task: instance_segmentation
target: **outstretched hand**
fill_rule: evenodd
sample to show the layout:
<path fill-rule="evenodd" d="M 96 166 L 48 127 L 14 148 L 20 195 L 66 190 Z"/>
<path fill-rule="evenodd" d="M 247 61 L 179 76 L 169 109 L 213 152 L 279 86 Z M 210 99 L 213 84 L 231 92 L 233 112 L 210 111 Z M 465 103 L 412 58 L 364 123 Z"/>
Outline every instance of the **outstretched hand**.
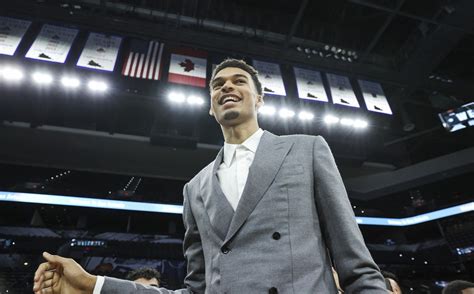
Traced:
<path fill-rule="evenodd" d="M 44 251 L 43 256 L 47 262 L 40 264 L 35 273 L 33 290 L 35 294 L 87 294 L 92 294 L 96 281 L 97 277 L 88 273 L 76 262 L 72 259 L 50 254 Z"/>

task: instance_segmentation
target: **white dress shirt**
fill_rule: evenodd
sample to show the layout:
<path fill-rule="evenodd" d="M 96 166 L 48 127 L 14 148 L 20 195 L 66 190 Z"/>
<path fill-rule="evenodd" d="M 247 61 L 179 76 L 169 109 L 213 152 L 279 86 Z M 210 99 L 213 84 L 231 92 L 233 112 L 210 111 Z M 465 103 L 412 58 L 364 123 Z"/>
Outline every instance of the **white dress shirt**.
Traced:
<path fill-rule="evenodd" d="M 218 169 L 217 174 L 221 188 L 228 201 L 234 210 L 235 212 L 240 199 L 248 177 L 249 169 L 254 159 L 256 151 L 263 133 L 263 129 L 259 129 L 241 144 L 234 144 L 224 143 L 223 160 Z"/>
<path fill-rule="evenodd" d="M 221 188 L 224 194 L 234 210 L 235 212 L 236 209 L 246 183 L 250 167 L 253 162 L 258 145 L 263 134 L 263 130 L 259 128 L 259 129 L 241 144 L 232 144 L 224 143 L 224 148 L 223 161 L 220 165 L 217 171 L 217 174 Z M 92 294 L 100 294 L 105 280 L 103 276 L 97 276 L 97 280 Z"/>

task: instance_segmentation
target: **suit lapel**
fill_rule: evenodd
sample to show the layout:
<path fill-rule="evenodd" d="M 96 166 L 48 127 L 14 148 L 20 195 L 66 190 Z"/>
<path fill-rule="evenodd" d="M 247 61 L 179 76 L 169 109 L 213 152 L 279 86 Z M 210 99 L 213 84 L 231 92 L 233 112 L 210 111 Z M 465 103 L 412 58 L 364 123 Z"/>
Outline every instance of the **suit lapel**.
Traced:
<path fill-rule="evenodd" d="M 293 143 L 284 141 L 271 133 L 265 131 L 258 146 L 253 162 L 249 170 L 247 181 L 240 200 L 229 227 L 227 234 L 225 238 L 225 242 L 230 240 L 240 228 L 248 217 L 252 212 L 273 181 L 283 161 L 290 149 Z"/>
<path fill-rule="evenodd" d="M 206 188 L 202 189 L 203 193 L 202 194 L 203 203 L 208 215 L 212 226 L 214 230 L 221 239 L 224 240 L 234 213 L 234 211 L 224 194 L 221 188 L 217 175 L 217 171 L 222 161 L 223 153 L 223 147 L 219 152 L 213 165 L 210 176 L 211 182 L 210 189 Z"/>

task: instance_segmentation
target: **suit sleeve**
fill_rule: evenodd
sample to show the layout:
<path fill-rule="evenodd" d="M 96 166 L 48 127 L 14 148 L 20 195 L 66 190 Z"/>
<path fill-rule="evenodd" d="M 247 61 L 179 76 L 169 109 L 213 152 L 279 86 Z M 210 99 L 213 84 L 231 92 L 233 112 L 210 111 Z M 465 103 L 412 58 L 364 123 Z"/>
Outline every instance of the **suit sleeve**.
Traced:
<path fill-rule="evenodd" d="M 187 275 L 184 282 L 187 288 L 186 289 L 170 290 L 163 288 L 158 288 L 146 286 L 129 281 L 108 277 L 106 277 L 100 294 L 130 294 L 134 293 L 153 294 L 185 294 L 204 293 L 206 285 L 205 282 L 205 271 L 203 251 L 200 235 L 189 203 L 186 184 L 183 193 L 184 198 L 183 209 L 183 219 L 186 231 L 183 244 L 184 254 L 187 261 Z"/>
<path fill-rule="evenodd" d="M 384 281 L 378 267 L 373 260 L 365 244 L 357 223 L 342 180 L 329 147 L 323 137 L 317 136 L 313 146 L 313 167 L 315 180 L 314 184 L 315 202 L 319 217 L 320 224 L 325 238 L 325 242 L 334 261 L 342 288 L 347 293 L 387 293 Z"/>
<path fill-rule="evenodd" d="M 187 262 L 187 275 L 185 279 L 185 283 L 192 291 L 192 293 L 204 293 L 206 288 L 205 277 L 205 263 L 203 249 L 200 234 L 189 202 L 188 187 L 189 184 L 186 184 L 183 190 L 184 201 L 183 202 L 183 220 L 186 231 L 185 232 L 183 247 L 184 254 Z"/>

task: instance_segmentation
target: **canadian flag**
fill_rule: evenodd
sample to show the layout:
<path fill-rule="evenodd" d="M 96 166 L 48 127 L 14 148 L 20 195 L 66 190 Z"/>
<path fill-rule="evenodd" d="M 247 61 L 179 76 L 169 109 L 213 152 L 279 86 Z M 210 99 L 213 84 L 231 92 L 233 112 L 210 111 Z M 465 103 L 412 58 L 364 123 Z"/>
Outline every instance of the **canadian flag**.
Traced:
<path fill-rule="evenodd" d="M 183 84 L 201 87 L 206 87 L 207 59 L 207 52 L 194 50 L 186 48 L 179 48 L 173 50 L 171 54 L 168 81 L 174 83 Z"/>

